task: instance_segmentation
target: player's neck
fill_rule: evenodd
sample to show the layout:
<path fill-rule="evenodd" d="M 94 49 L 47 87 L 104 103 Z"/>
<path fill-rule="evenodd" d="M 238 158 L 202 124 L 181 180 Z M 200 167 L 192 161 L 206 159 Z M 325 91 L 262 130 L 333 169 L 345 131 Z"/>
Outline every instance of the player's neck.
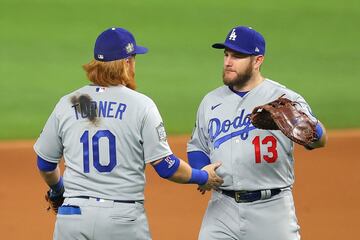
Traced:
<path fill-rule="evenodd" d="M 233 89 L 240 92 L 246 92 L 251 90 L 257 86 L 264 81 L 265 78 L 259 73 L 255 74 L 246 82 L 246 83 L 238 85 L 233 86 Z"/>

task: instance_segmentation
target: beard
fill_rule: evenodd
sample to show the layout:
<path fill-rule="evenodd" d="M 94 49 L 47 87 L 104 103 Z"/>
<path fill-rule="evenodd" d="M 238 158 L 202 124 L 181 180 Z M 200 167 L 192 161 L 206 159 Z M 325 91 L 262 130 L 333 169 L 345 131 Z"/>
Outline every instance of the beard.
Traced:
<path fill-rule="evenodd" d="M 233 87 L 236 86 L 241 86 L 245 85 L 252 77 L 253 75 L 253 67 L 250 63 L 243 73 L 237 73 L 236 71 L 236 77 L 231 78 L 227 78 L 225 74 L 225 68 L 223 71 L 223 83 L 227 86 Z"/>
<path fill-rule="evenodd" d="M 129 75 L 130 75 L 129 78 L 128 78 L 125 86 L 133 90 L 136 90 L 137 86 L 136 87 L 135 76 L 135 71 L 132 69 L 131 68 Z"/>

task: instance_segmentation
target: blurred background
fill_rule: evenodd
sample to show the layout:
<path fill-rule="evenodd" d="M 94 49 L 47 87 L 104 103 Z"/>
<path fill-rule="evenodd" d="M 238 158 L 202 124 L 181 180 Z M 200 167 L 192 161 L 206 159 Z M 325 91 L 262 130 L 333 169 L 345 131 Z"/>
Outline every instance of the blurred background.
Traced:
<path fill-rule="evenodd" d="M 360 183 L 360 163 L 356 151 L 360 141 L 360 93 L 360 44 L 360 32 L 358 28 L 360 21 L 360 0 L 336 0 L 264 0 L 250 1 L 228 0 L 171 0 L 133 0 L 129 1 L 113 0 L 0 0 L 0 158 L 3 169 L 0 173 L 0 239 L 51 239 L 55 217 L 47 212 L 43 196 L 47 189 L 37 171 L 32 145 L 60 97 L 88 83 L 81 66 L 93 59 L 93 45 L 98 34 L 109 27 L 124 27 L 134 34 L 138 44 L 149 48 L 149 53 L 137 57 L 136 78 L 139 91 L 151 97 L 158 105 L 170 137 L 169 141 L 176 155 L 185 159 L 186 142 L 193 127 L 197 108 L 204 95 L 211 90 L 222 85 L 223 51 L 210 48 L 213 43 L 223 41 L 231 28 L 240 25 L 250 26 L 263 34 L 267 44 L 266 57 L 262 69 L 263 75 L 280 83 L 301 94 L 309 103 L 314 113 L 329 130 L 329 143 L 326 148 L 308 152 L 301 148 L 295 147 L 296 180 L 294 194 L 302 237 L 306 239 L 354 239 L 359 223 L 360 210 L 359 206 L 360 196 L 356 190 Z M 154 239 L 196 239 L 210 193 L 200 196 L 192 185 L 180 186 L 160 179 L 149 166 L 146 171 L 148 181 L 145 193 L 150 227 Z"/>
<path fill-rule="evenodd" d="M 284 0 L 270 1 L 197 0 L 187 1 L 180 0 L 124 1 L 104 0 L 100 1 L 88 0 L 0 0 L 0 94 L 1 98 L 0 139 L 33 139 L 37 137 L 50 113 L 60 97 L 88 83 L 81 66 L 92 59 L 94 42 L 99 33 L 108 28 L 114 26 L 126 28 L 134 34 L 138 44 L 149 48 L 149 54 L 137 56 L 137 68 L 136 77 L 139 91 L 153 98 L 160 110 L 169 134 L 189 134 L 193 127 L 197 108 L 205 93 L 221 85 L 223 51 L 210 48 L 212 43 L 224 40 L 227 33 L 233 26 L 244 25 L 253 27 L 264 35 L 267 45 L 266 58 L 262 70 L 264 76 L 279 82 L 303 95 L 312 107 L 315 114 L 329 128 L 355 128 L 360 126 L 360 115 L 358 108 L 360 101 L 359 91 L 360 61 L 360 32 L 357 26 L 360 21 L 360 2 L 356 0 L 337 1 L 333 0 L 302 0 L 288 1 Z"/>

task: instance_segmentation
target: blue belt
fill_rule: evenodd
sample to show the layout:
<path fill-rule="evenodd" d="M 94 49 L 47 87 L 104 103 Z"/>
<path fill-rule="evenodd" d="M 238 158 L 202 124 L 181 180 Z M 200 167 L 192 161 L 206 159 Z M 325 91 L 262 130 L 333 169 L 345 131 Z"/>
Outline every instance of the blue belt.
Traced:
<path fill-rule="evenodd" d="M 143 201 L 141 200 L 136 201 L 134 200 L 118 200 L 104 199 L 95 197 L 85 196 L 77 196 L 73 197 L 68 197 L 71 198 L 75 198 L 90 199 L 95 199 L 95 200 L 100 202 L 103 201 L 111 201 L 121 203 L 134 203 Z"/>
<path fill-rule="evenodd" d="M 280 193 L 281 191 L 281 189 L 279 188 L 277 189 L 260 190 L 256 191 L 236 191 L 222 190 L 222 194 L 234 198 L 237 203 L 242 203 L 251 202 L 259 200 L 268 199 Z"/>

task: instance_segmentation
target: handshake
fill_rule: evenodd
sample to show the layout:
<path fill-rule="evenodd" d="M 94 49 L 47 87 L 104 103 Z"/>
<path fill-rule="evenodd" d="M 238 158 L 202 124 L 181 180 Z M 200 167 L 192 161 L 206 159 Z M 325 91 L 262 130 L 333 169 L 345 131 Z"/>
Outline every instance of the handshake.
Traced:
<path fill-rule="evenodd" d="M 215 171 L 221 166 L 221 163 L 220 162 L 216 162 L 205 166 L 200 170 L 202 170 L 206 171 L 208 174 L 208 178 L 207 182 L 203 185 L 199 185 L 197 189 L 201 194 L 205 194 L 206 191 L 211 191 L 212 189 L 216 189 L 222 185 L 224 181 L 223 180 L 222 178 L 217 175 Z"/>

